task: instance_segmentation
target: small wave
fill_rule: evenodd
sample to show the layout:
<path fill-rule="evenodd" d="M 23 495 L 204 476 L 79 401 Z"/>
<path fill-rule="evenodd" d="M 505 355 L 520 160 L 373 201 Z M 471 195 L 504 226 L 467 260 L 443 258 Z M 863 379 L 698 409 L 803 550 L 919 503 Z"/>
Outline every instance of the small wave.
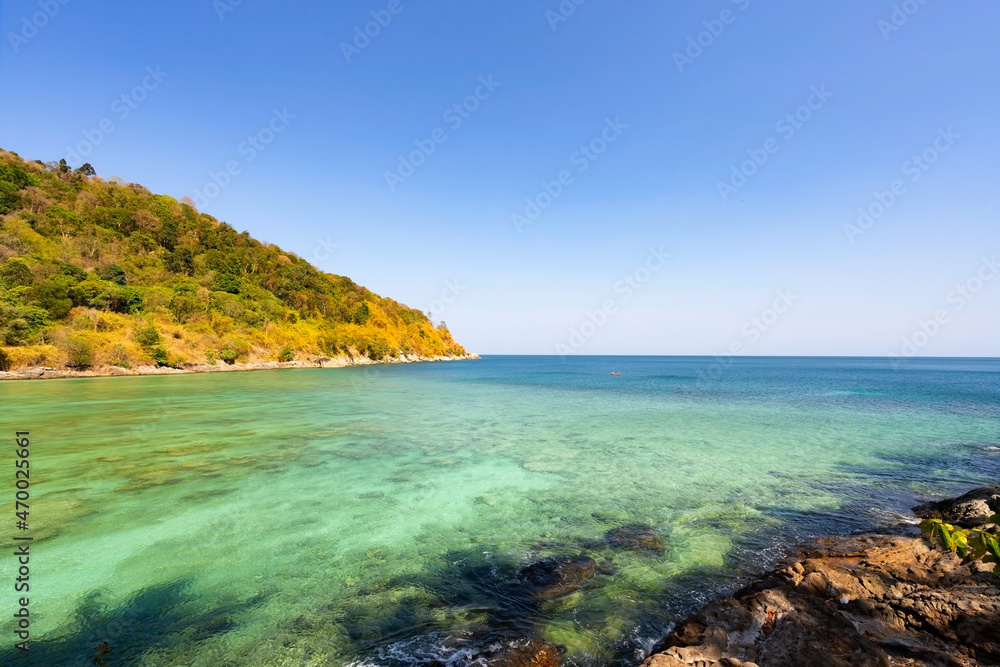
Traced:
<path fill-rule="evenodd" d="M 392 643 L 376 649 L 376 659 L 383 662 L 374 662 L 367 660 L 352 663 L 347 667 L 386 667 L 386 664 L 393 665 L 445 665 L 449 667 L 486 667 L 487 663 L 482 654 L 485 651 L 500 649 L 499 644 L 487 646 L 460 646 L 463 640 L 433 633 Z"/>
<path fill-rule="evenodd" d="M 670 623 L 662 632 L 662 634 L 652 635 L 644 635 L 638 626 L 634 627 L 629 634 L 633 642 L 636 646 L 635 657 L 637 663 L 642 662 L 650 656 L 657 643 L 672 632 L 673 632 L 676 626 L 674 623 Z"/>

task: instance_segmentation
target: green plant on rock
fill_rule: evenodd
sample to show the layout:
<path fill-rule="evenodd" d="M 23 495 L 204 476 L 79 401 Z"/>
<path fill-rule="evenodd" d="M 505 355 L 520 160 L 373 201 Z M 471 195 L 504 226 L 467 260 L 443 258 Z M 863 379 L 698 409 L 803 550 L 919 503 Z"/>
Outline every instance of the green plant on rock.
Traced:
<path fill-rule="evenodd" d="M 292 349 L 290 345 L 285 345 L 279 353 L 278 358 L 278 362 L 290 362 L 294 360 L 294 354 Z"/>
<path fill-rule="evenodd" d="M 219 351 L 219 358 L 228 365 L 233 365 L 236 361 L 239 355 L 238 355 L 237 351 L 230 347 L 227 347 Z"/>
<path fill-rule="evenodd" d="M 994 563 L 994 573 L 1000 576 L 1000 535 L 987 529 L 966 529 L 956 528 L 952 525 L 944 522 L 940 519 L 925 519 L 920 524 L 920 531 L 933 541 L 937 541 L 945 548 L 970 561 L 981 560 L 986 563 Z M 989 522 L 1000 526 L 1000 513 L 991 517 Z"/>
<path fill-rule="evenodd" d="M 6 351 L 2 348 L 0 348 L 0 371 L 6 372 L 10 370 L 12 365 L 10 357 Z"/>

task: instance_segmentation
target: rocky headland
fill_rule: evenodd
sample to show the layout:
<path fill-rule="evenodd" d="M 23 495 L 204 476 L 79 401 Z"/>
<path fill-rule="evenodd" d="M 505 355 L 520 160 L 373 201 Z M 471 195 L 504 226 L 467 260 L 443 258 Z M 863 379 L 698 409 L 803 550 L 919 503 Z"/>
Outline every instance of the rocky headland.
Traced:
<path fill-rule="evenodd" d="M 942 666 L 964 667 L 1000 665 L 1000 578 L 992 572 L 993 565 L 966 561 L 914 534 L 868 534 L 819 539 L 805 545 L 799 553 L 729 597 L 712 602 L 685 620 L 657 646 L 641 667 L 848 667 Z M 918 506 L 913 510 L 919 518 L 937 518 L 967 528 L 984 527 L 992 514 L 1000 513 L 1000 486 L 978 489 L 958 498 Z"/>

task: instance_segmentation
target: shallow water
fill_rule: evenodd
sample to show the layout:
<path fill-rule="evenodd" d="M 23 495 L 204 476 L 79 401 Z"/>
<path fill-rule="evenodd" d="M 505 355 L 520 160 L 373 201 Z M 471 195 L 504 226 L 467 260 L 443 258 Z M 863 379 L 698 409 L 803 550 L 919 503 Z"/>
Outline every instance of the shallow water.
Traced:
<path fill-rule="evenodd" d="M 31 586 L 33 665 L 91 665 L 97 643 L 110 642 L 106 665 L 357 665 L 470 664 L 497 637 L 539 637 L 566 646 L 569 665 L 631 665 L 684 614 L 773 564 L 786 546 L 804 537 L 898 523 L 916 498 L 949 493 L 1000 479 L 1000 360 L 924 360 L 893 371 L 885 361 L 868 359 L 741 359 L 724 368 L 706 358 L 585 358 L 493 357 L 477 361 L 381 367 L 0 383 L 4 428 L 32 430 Z M 518 568 L 541 557 L 591 555 L 603 567 L 583 588 L 553 601 L 535 603 L 519 598 L 510 585 Z M 604 539 L 605 531 L 635 522 L 654 526 L 667 544 L 667 553 L 615 550 Z M 14 579 L 13 558 L 0 559 L 0 578 Z M 7 614 L 1 630 L 8 639 L 14 630 Z M 14 659 L 5 639 L 0 663 Z"/>

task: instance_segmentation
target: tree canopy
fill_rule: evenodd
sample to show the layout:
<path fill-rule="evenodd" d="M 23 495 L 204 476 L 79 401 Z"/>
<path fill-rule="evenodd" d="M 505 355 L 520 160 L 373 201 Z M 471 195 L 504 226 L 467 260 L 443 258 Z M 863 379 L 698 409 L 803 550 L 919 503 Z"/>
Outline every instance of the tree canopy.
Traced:
<path fill-rule="evenodd" d="M 345 277 L 321 272 L 306 261 L 271 244 L 263 243 L 173 197 L 154 194 L 140 184 L 103 181 L 89 164 L 75 170 L 58 163 L 27 162 L 15 154 L 0 150 L 0 345 L 11 367 L 45 364 L 66 366 L 203 363 L 289 359 L 323 355 L 366 356 L 375 360 L 397 355 L 464 355 L 445 327 L 435 327 L 424 313 L 374 293 Z"/>

